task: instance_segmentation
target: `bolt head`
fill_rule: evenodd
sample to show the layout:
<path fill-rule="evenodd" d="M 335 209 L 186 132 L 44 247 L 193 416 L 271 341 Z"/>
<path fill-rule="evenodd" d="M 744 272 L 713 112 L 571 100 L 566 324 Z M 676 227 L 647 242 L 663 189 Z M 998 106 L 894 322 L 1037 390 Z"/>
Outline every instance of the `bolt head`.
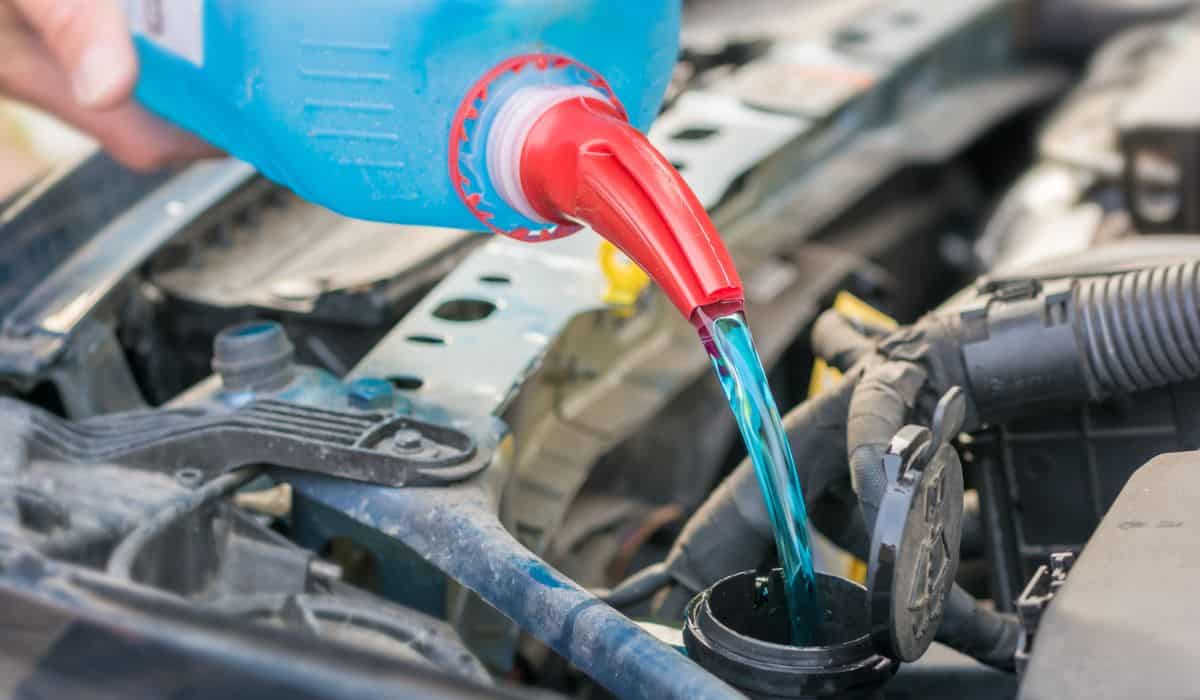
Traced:
<path fill-rule="evenodd" d="M 394 434 L 392 440 L 393 447 L 398 450 L 411 451 L 421 448 L 423 438 L 418 431 L 410 429 L 401 429 Z"/>

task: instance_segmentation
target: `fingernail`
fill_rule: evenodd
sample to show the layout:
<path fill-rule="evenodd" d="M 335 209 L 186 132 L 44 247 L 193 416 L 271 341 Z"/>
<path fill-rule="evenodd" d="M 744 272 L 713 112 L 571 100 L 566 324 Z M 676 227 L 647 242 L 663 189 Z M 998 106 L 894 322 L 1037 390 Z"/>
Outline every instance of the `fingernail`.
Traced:
<path fill-rule="evenodd" d="M 123 81 L 123 67 L 128 58 L 127 53 L 121 46 L 102 42 L 93 45 L 86 49 L 76 67 L 72 79 L 73 90 L 77 101 L 84 106 L 93 107 L 114 101 Z"/>

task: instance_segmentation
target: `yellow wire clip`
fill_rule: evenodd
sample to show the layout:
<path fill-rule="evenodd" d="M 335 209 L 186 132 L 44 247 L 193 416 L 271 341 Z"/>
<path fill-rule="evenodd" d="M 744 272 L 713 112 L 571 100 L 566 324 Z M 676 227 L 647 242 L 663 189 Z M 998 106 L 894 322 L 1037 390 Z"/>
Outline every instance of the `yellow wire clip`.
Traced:
<path fill-rule="evenodd" d="M 832 307 L 844 316 L 860 323 L 887 331 L 896 329 L 899 325 L 895 320 L 845 290 L 838 292 Z M 815 396 L 834 384 L 842 377 L 841 373 L 818 357 L 814 362 L 809 388 L 809 396 Z"/>
<path fill-rule="evenodd" d="M 637 301 L 643 291 L 650 284 L 650 278 L 638 265 L 629 260 L 611 243 L 605 240 L 601 242 L 599 250 L 599 261 L 601 269 L 608 282 L 608 286 L 603 298 L 604 302 L 610 306 L 615 314 L 622 317 L 628 317 L 634 313 Z"/>
<path fill-rule="evenodd" d="M 844 316 L 860 323 L 884 330 L 892 330 L 898 327 L 897 322 L 847 291 L 841 291 L 837 294 L 832 308 Z M 819 358 L 814 361 L 809 390 L 810 397 L 820 394 L 838 381 L 843 374 Z M 845 564 L 845 577 L 862 584 L 866 583 L 868 564 L 846 553 Z"/>

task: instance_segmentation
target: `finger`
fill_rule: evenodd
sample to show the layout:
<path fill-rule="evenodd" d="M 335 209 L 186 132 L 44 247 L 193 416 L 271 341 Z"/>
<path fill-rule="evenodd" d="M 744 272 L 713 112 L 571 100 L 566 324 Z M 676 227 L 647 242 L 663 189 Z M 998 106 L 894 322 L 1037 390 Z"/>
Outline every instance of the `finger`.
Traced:
<path fill-rule="evenodd" d="M 133 103 L 111 111 L 93 115 L 79 126 L 93 134 L 105 149 L 118 161 L 135 170 L 148 171 L 199 159 L 220 156 L 222 152 L 196 137 L 161 120 Z"/>
<path fill-rule="evenodd" d="M 82 106 L 72 98 L 67 88 L 69 80 L 61 67 L 44 46 L 18 37 L 13 39 L 24 44 L 11 52 L 9 59 L 0 63 L 0 91 L 51 113 L 91 135 L 120 162 L 134 169 L 151 170 L 176 162 L 219 155 L 219 151 L 190 135 L 158 119 L 130 100 L 110 110 L 98 111 Z"/>
<path fill-rule="evenodd" d="M 137 62 L 124 12 L 113 0 L 14 0 L 15 4 L 42 39 L 52 55 L 61 63 L 70 78 L 71 89 L 80 105 L 92 108 L 114 107 L 128 100 L 137 78 Z"/>

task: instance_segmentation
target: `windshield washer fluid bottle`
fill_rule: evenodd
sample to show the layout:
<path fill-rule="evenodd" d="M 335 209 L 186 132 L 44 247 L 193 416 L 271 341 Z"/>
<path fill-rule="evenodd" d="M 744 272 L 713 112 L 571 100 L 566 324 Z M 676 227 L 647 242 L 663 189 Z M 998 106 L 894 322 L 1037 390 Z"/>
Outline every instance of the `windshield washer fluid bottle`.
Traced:
<path fill-rule="evenodd" d="M 658 108 L 677 55 L 678 0 L 344 0 L 124 0 L 142 60 L 142 75 L 137 94 L 142 103 L 309 198 L 348 216 L 375 220 L 475 228 L 479 223 L 452 187 L 447 156 L 454 117 L 466 95 L 490 70 L 515 57 L 542 54 L 561 55 L 587 67 L 532 68 L 515 82 L 584 85 L 601 75 L 639 129 L 648 126 Z M 489 95 L 489 105 L 503 96 Z"/>
<path fill-rule="evenodd" d="M 307 199 L 351 217 L 388 222 L 489 230 L 527 241 L 551 240 L 590 225 L 646 270 L 686 316 L 705 303 L 741 301 L 741 284 L 711 221 L 681 177 L 641 134 L 655 117 L 677 58 L 680 0 L 123 0 L 142 65 L 136 95 L 146 107 L 250 164 Z"/>

